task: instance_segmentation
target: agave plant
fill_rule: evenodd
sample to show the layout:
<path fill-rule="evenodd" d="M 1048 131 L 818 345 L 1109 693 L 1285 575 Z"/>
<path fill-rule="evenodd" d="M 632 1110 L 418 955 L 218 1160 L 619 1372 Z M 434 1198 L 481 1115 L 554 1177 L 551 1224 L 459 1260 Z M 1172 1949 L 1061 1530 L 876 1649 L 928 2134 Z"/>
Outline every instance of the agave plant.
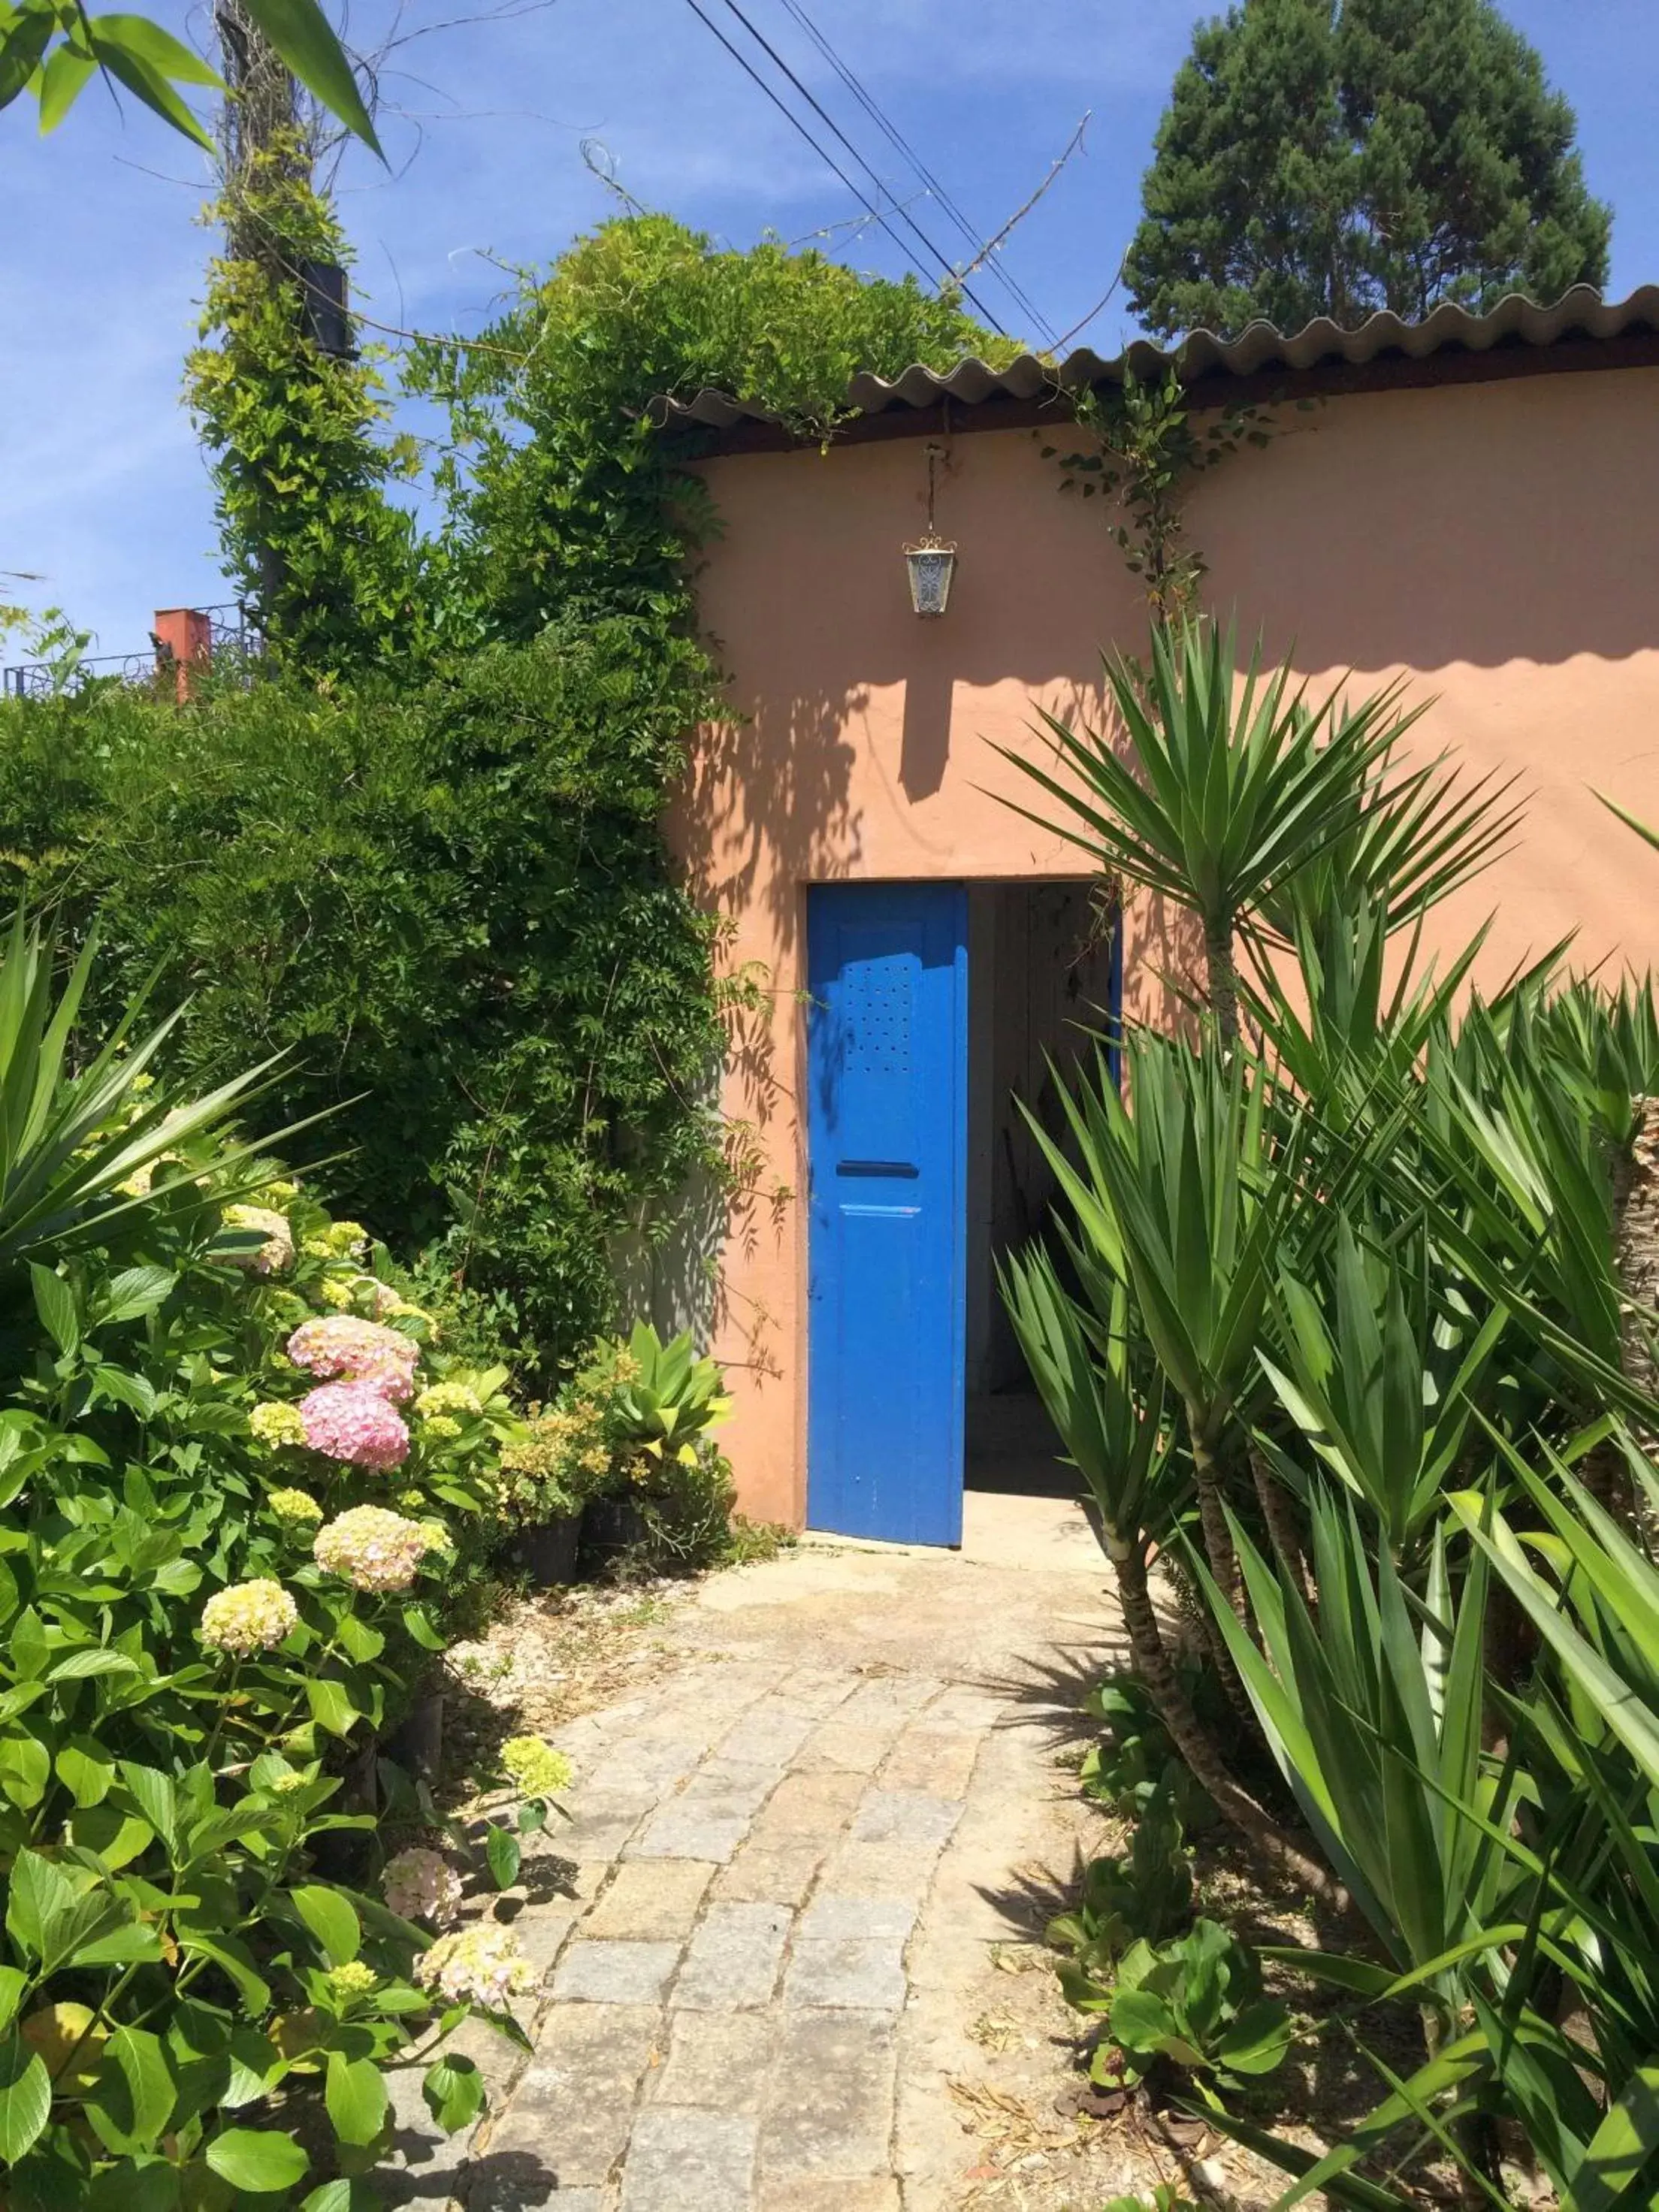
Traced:
<path fill-rule="evenodd" d="M 622 1376 L 612 1402 L 623 1447 L 657 1460 L 696 1464 L 699 1442 L 729 1416 L 732 1402 L 724 1394 L 723 1371 L 714 1358 L 698 1355 L 691 1332 L 683 1332 L 665 1344 L 653 1325 L 637 1322 L 626 1342 L 608 1346 L 606 1355 Z"/>
<path fill-rule="evenodd" d="M 100 1231 L 115 1214 L 143 1203 L 155 1170 L 173 1150 L 222 1124 L 257 1095 L 274 1061 L 268 1061 L 202 1097 L 183 1101 L 150 1072 L 182 1012 L 177 1011 L 146 1032 L 137 1029 L 143 1004 L 133 1005 L 88 1060 L 77 1063 L 73 1053 L 76 1025 L 95 957 L 95 942 L 88 939 L 59 992 L 54 988 L 54 948 L 19 908 L 0 955 L 0 1272 Z"/>
<path fill-rule="evenodd" d="M 1401 711 L 1401 684 L 1390 685 L 1350 709 L 1334 689 L 1314 704 L 1288 661 L 1264 676 L 1259 640 L 1240 685 L 1236 632 L 1194 617 L 1153 633 L 1149 670 L 1109 654 L 1103 669 L 1113 706 L 1128 740 L 1129 759 L 1121 758 L 1109 732 L 1043 715 L 1069 781 L 1011 749 L 997 749 L 1048 795 L 1049 811 L 1013 811 L 1092 854 L 1105 871 L 1160 893 L 1196 915 L 1202 927 L 1210 1006 L 1224 1042 L 1238 1036 L 1236 946 L 1242 920 L 1335 841 L 1353 836 L 1369 780 L 1415 714 Z"/>

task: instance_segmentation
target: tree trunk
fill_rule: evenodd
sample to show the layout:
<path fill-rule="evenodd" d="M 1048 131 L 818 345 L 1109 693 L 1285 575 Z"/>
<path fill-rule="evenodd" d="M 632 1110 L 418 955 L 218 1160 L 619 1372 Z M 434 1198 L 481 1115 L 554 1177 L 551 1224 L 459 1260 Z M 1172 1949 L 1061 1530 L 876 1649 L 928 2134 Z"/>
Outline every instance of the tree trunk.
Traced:
<path fill-rule="evenodd" d="M 1114 1571 L 1133 1663 L 1180 1756 L 1224 1814 L 1248 1839 L 1327 1905 L 1340 1910 L 1346 1904 L 1345 1894 L 1328 1872 L 1288 1839 L 1268 1810 L 1231 1777 L 1219 1753 L 1197 1715 L 1165 1650 L 1148 1591 L 1144 1553 L 1139 1545 L 1109 1537 L 1108 1552 Z"/>
<path fill-rule="evenodd" d="M 1609 1437 L 1593 1447 L 1578 1464 L 1577 1474 L 1590 1495 L 1608 1512 L 1629 1528 L 1636 1522 L 1636 1504 L 1633 1482 L 1623 1449 L 1616 1439 Z M 1588 1408 L 1583 1414 L 1587 1421 L 1593 1415 Z"/>
<path fill-rule="evenodd" d="M 1230 1051 L 1238 1042 L 1237 975 L 1233 943 L 1233 917 L 1230 915 L 1220 921 L 1206 919 L 1205 924 L 1207 994 L 1218 1037 L 1223 1046 Z"/>
<path fill-rule="evenodd" d="M 1201 1533 L 1210 1572 L 1224 1598 L 1243 1626 L 1250 1626 L 1243 1578 L 1223 1502 L 1219 1468 L 1194 1409 L 1188 1407 L 1187 1415 L 1195 1472 Z M 1218 1678 L 1231 1704 L 1246 1723 L 1253 1725 L 1254 1715 L 1222 1632 L 1206 1604 L 1203 1613 L 1203 1625 Z"/>
<path fill-rule="evenodd" d="M 288 247 L 249 207 L 247 191 L 251 178 L 269 190 L 271 163 L 297 181 L 310 182 L 314 163 L 313 131 L 299 84 L 239 0 L 217 0 L 213 13 L 226 91 L 220 127 L 228 258 L 259 267 L 270 286 L 306 281 L 307 270 L 293 263 Z M 258 607 L 263 617 L 279 602 L 287 576 L 287 563 L 268 543 L 258 554 Z"/>
<path fill-rule="evenodd" d="M 1285 1571 L 1293 1577 L 1311 1613 L 1316 1607 L 1316 1596 L 1308 1569 L 1301 1529 L 1291 1498 L 1254 1441 L 1249 1447 L 1249 1462 L 1256 1493 L 1273 1545 Z"/>
<path fill-rule="evenodd" d="M 1621 1367 L 1627 1379 L 1651 1395 L 1659 1395 L 1659 1370 L 1656 1370 L 1649 1318 L 1659 1299 L 1659 1097 L 1644 1097 L 1632 1101 L 1636 1127 L 1629 1151 L 1615 1156 L 1613 1172 L 1614 1256 L 1620 1296 Z M 1636 1524 L 1650 1553 L 1659 1556 L 1659 1526 L 1644 1486 L 1633 1486 Z M 1659 1437 L 1647 1424 L 1632 1420 L 1630 1426 L 1637 1444 L 1650 1459 L 1659 1461 Z"/>
<path fill-rule="evenodd" d="M 1226 1601 L 1242 1622 L 1247 1619 L 1245 1595 L 1239 1565 L 1222 1498 L 1222 1486 L 1218 1464 L 1195 1409 L 1187 1407 L 1188 1434 L 1194 1459 L 1202 1535 L 1210 1570 Z"/>

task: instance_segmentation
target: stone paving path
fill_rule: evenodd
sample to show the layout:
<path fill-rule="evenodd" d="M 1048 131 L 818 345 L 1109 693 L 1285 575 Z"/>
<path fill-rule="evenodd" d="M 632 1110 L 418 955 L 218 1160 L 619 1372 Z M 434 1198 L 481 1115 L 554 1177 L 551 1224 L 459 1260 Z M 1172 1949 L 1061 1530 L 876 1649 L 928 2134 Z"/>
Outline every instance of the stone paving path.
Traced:
<path fill-rule="evenodd" d="M 459 2202 L 477 2212 L 890 2212 L 945 2199 L 922 2185 L 939 2160 L 942 2092 L 927 2047 L 961 2024 L 929 2016 L 928 1984 L 949 1985 L 951 1959 L 1012 1932 L 983 1876 L 1004 1875 L 1052 1760 L 1051 1698 L 1024 1697 L 1007 1667 L 965 1664 L 982 1645 L 1008 1643 L 993 1586 L 957 1562 L 925 1563 L 926 1603 L 895 1615 L 916 1575 L 854 1569 L 851 1600 L 807 1622 L 806 1647 L 786 1603 L 725 1657 L 719 1630 L 647 1695 L 575 1723 L 558 1739 L 577 1765 L 574 1823 L 554 1834 L 543 1867 L 572 1893 L 531 1893 L 516 1921 L 520 1946 L 544 1977 L 530 2058 L 513 2078 L 501 2039 L 470 2046 L 495 2076 L 492 2110 L 472 2145 L 407 2142 L 402 2203 Z M 967 1620 L 918 1650 L 940 1571 Z M 939 1871 L 976 1789 L 978 1844 L 951 1881 Z M 895 1658 L 858 1659 L 881 1628 L 898 1641 Z M 1086 1578 L 1074 1572 L 1032 1578 L 1079 1596 Z"/>

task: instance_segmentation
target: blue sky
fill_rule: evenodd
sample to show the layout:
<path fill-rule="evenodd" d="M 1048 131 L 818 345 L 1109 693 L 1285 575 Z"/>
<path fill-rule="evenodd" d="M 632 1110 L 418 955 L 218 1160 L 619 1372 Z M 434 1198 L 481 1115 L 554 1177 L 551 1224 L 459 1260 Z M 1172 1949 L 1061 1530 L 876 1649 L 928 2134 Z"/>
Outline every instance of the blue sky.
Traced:
<path fill-rule="evenodd" d="M 490 261 L 543 262 L 616 204 L 582 158 L 595 141 L 632 194 L 741 246 L 769 229 L 796 241 L 858 212 L 852 198 L 680 0 L 512 0 L 493 18 L 475 0 L 353 0 L 352 43 L 372 52 L 394 31 L 417 32 L 386 64 L 388 172 L 354 149 L 340 168 L 343 212 L 357 244 L 356 304 L 400 328 L 476 330 L 504 284 Z M 180 360 L 194 329 L 210 238 L 198 220 L 208 179 L 198 155 L 140 109 L 119 111 L 94 87 L 54 137 L 40 141 L 21 102 L 0 114 L 0 566 L 41 572 L 42 582 L 0 593 L 65 607 L 110 653 L 142 647 L 152 608 L 222 599 L 209 483 L 179 399 Z M 1040 181 L 1086 108 L 1093 112 L 1083 149 L 1009 244 L 1006 265 L 1057 331 L 1080 322 L 1106 290 L 1136 219 L 1139 181 L 1170 79 L 1202 9 L 1188 0 L 1073 0 L 1043 9 L 981 0 L 807 0 L 816 21 L 984 235 L 994 231 Z M 1506 12 L 1540 48 L 1551 78 L 1575 103 L 1589 183 L 1615 209 L 1612 291 L 1659 278 L 1659 196 L 1651 136 L 1659 13 L 1649 0 L 1509 0 Z M 779 0 L 741 0 L 745 10 L 902 199 L 915 189 Z M 906 264 L 881 230 L 835 228 L 827 242 L 858 265 L 894 274 Z M 1103 352 L 1133 332 L 1120 299 L 1083 333 Z M 205 11 L 154 0 L 148 10 L 199 43 Z M 910 212 L 948 252 L 956 244 L 940 210 L 920 199 Z M 988 279 L 979 295 L 1008 326 L 1027 335 L 1018 308 Z M 702 0 L 735 40 L 742 36 L 720 0 Z"/>

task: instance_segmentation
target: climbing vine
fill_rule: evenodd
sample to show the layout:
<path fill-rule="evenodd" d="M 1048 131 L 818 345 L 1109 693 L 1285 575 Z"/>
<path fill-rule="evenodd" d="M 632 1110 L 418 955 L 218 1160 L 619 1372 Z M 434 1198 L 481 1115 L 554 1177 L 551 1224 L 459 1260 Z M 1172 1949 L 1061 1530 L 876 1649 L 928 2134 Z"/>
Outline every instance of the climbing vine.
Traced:
<path fill-rule="evenodd" d="M 1251 404 L 1226 409 L 1201 428 L 1197 426 L 1176 372 L 1171 366 L 1161 382 L 1141 381 L 1127 368 L 1120 387 L 1084 389 L 1071 395 L 1075 421 L 1089 443 L 1068 453 L 1052 444 L 1042 447 L 1043 458 L 1057 459 L 1062 472 L 1061 490 L 1116 500 L 1119 518 L 1110 531 L 1131 574 L 1141 580 L 1155 621 L 1167 623 L 1194 610 L 1207 562 L 1187 536 L 1185 503 L 1194 481 L 1247 446 L 1266 447 L 1273 434 L 1272 418 Z"/>
<path fill-rule="evenodd" d="M 447 607 L 453 618 L 496 636 L 526 637 L 559 616 L 596 608 L 646 617 L 664 635 L 696 629 L 690 554 L 719 528 L 702 482 L 688 466 L 698 449 L 684 434 L 665 440 L 651 404 L 716 388 L 774 413 L 799 436 L 827 441 L 847 416 L 846 388 L 861 369 L 896 377 L 915 361 L 944 370 L 969 354 L 1007 359 L 1018 349 L 978 327 L 951 296 L 927 294 L 914 281 L 871 280 L 814 252 L 794 252 L 771 240 L 744 251 L 721 249 L 669 216 L 653 214 L 613 220 L 580 240 L 547 271 L 523 270 L 504 314 L 471 342 L 416 343 L 410 369 L 414 387 L 448 406 L 453 438 L 438 479 L 449 504 Z"/>
<path fill-rule="evenodd" d="M 406 665 L 422 657 L 427 623 L 414 520 L 387 496 L 392 487 L 418 472 L 420 452 L 412 438 L 387 434 L 392 411 L 378 348 L 327 349 L 320 316 L 326 273 L 349 268 L 351 252 L 331 204 L 313 183 L 305 133 L 290 128 L 246 150 L 204 219 L 224 228 L 225 249 L 211 261 L 200 345 L 187 362 L 186 398 L 211 464 L 225 564 L 281 663 L 315 680 L 397 659 Z"/>

